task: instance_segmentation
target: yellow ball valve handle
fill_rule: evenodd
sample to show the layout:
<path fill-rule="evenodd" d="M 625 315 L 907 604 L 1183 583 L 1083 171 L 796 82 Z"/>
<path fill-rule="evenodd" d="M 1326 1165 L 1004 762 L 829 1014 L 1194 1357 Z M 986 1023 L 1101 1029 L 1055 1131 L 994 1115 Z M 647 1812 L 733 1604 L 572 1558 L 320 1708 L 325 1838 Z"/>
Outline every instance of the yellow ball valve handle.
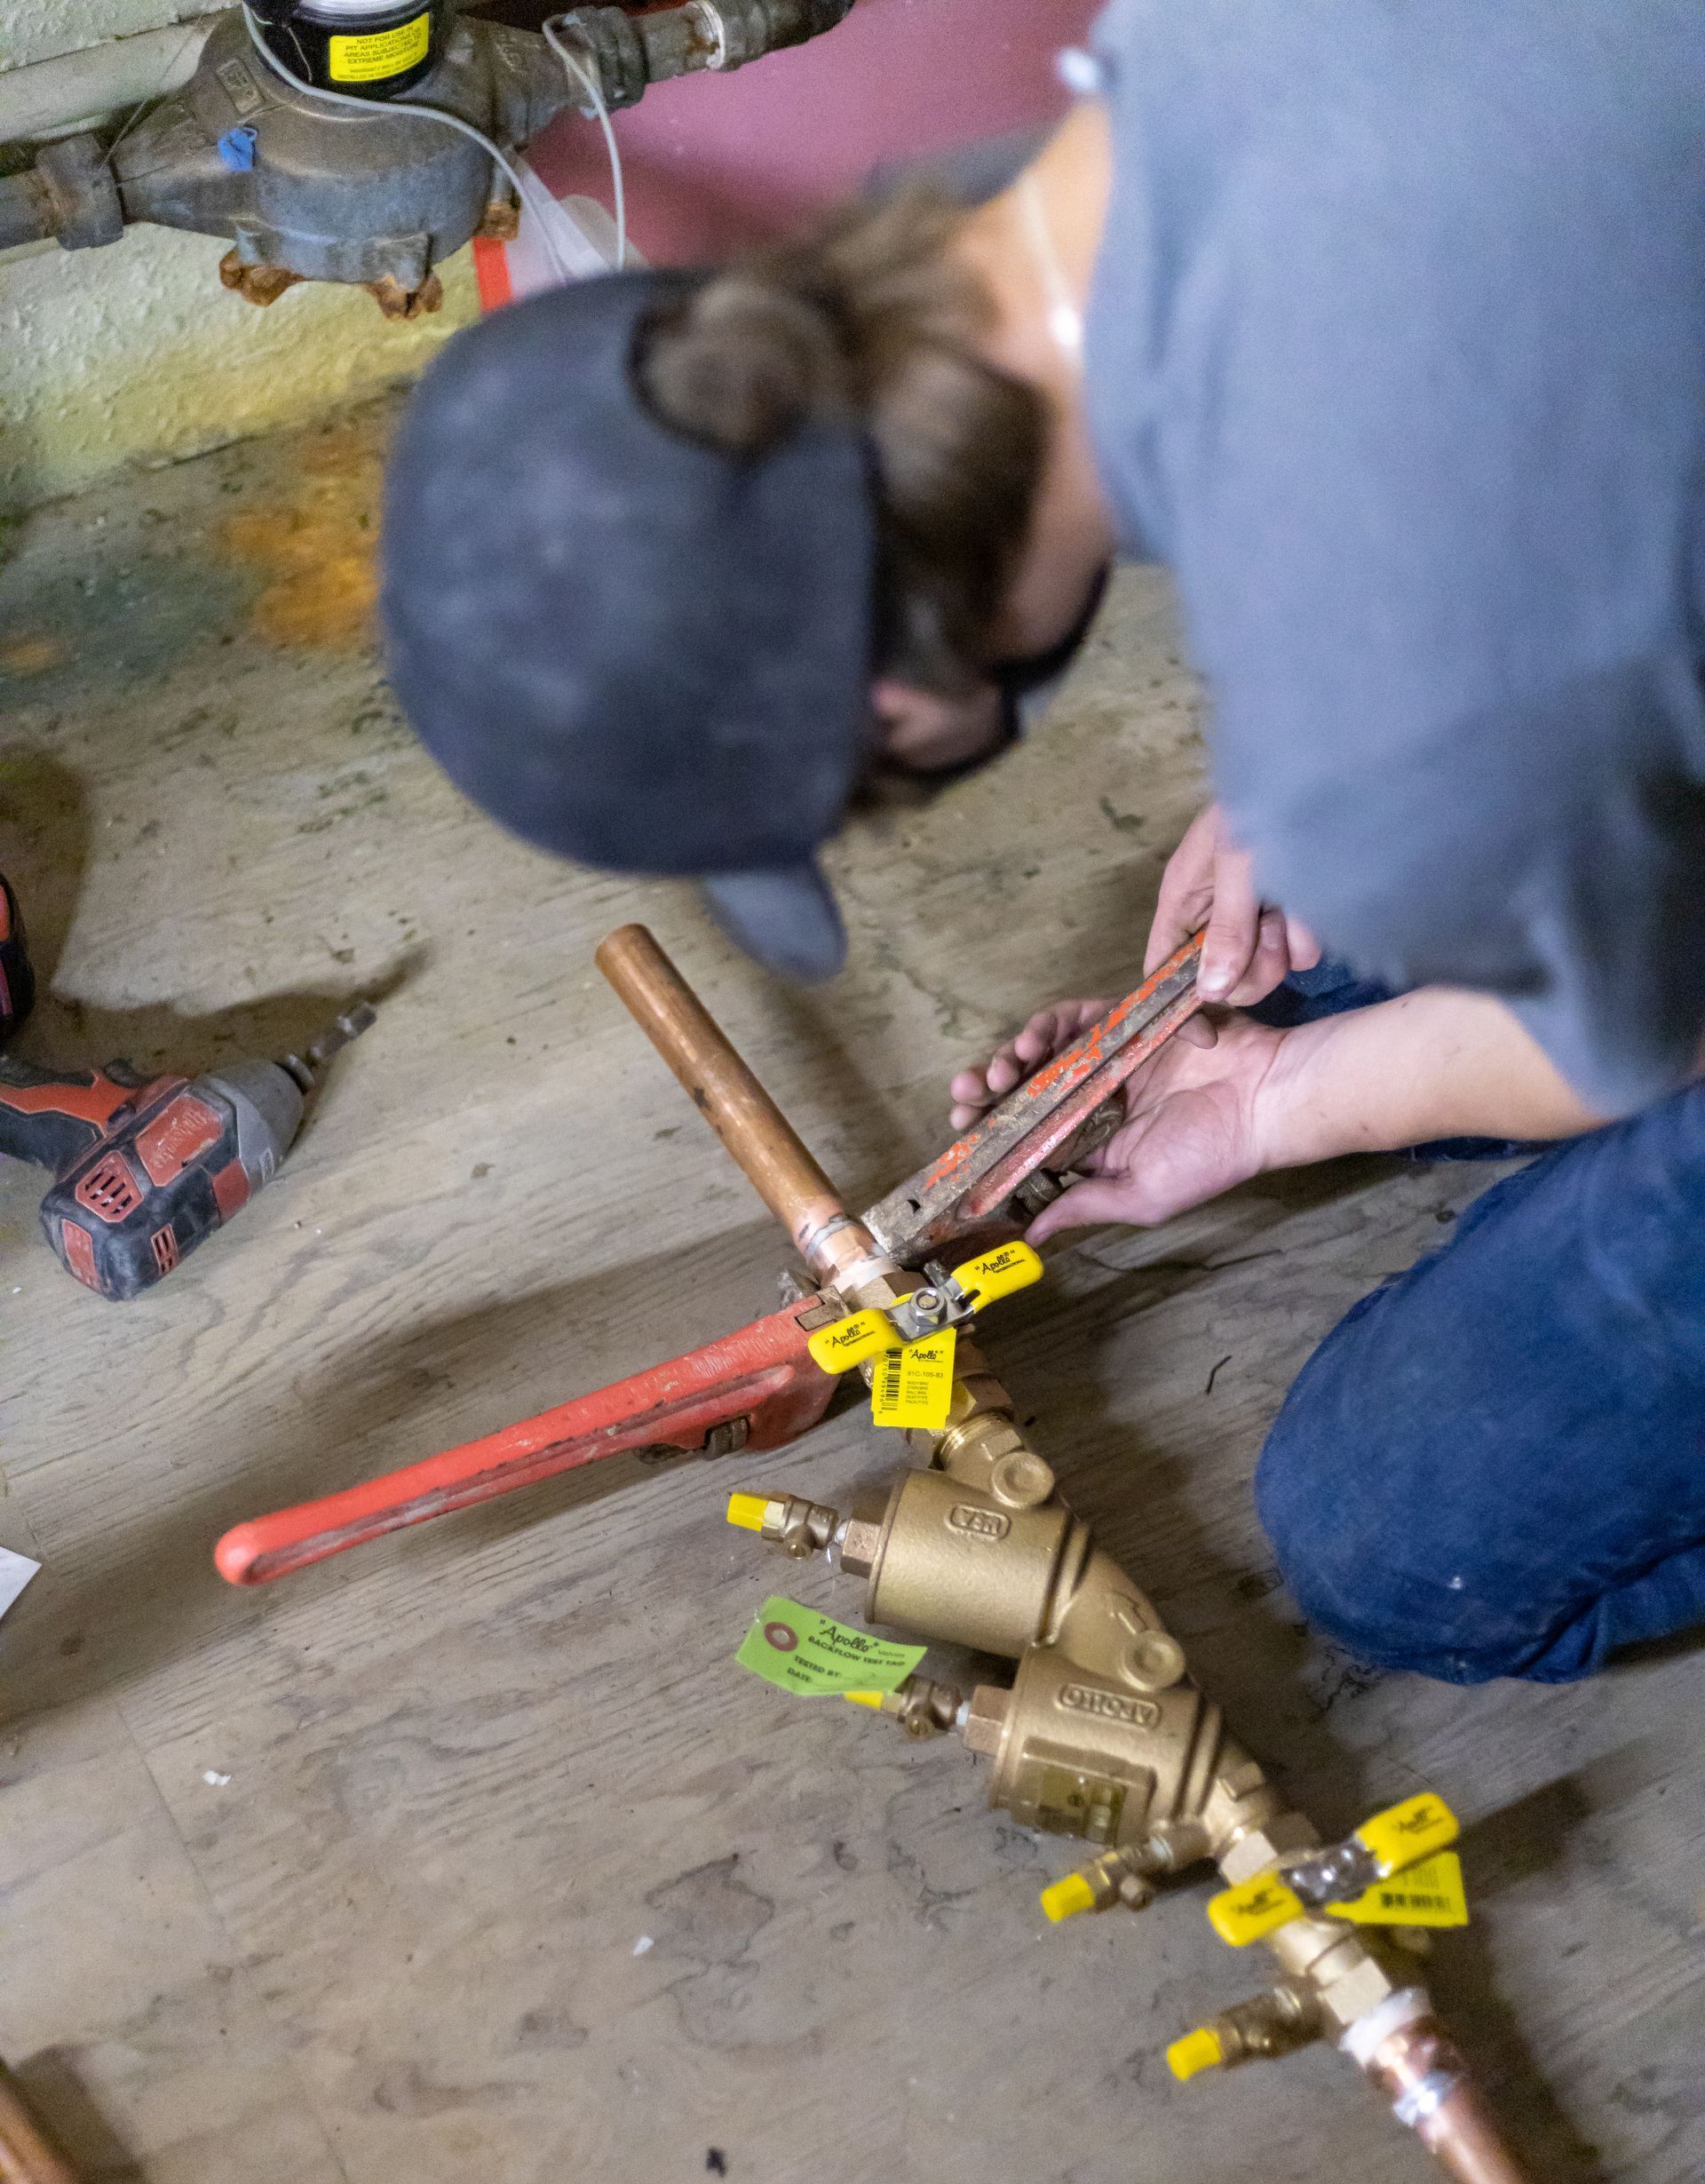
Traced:
<path fill-rule="evenodd" d="M 1201 2026 L 1183 2036 L 1166 2048 L 1166 2061 L 1174 2077 L 1182 2084 L 1205 2070 L 1220 2067 L 1225 2060 L 1224 2045 L 1218 2035 L 1211 2026 Z"/>
<path fill-rule="evenodd" d="M 884 1311 L 869 1307 L 811 1332 L 807 1346 L 812 1359 L 824 1372 L 839 1375 L 857 1367 L 877 1354 L 903 1346 L 903 1338 Z"/>
<path fill-rule="evenodd" d="M 1036 1251 L 1023 1241 L 1015 1241 L 985 1252 L 954 1269 L 952 1280 L 972 1309 L 979 1309 L 1043 1279 L 1043 1264 Z"/>
<path fill-rule="evenodd" d="M 1259 1940 L 1312 1907 L 1363 1892 L 1368 1887 L 1433 1855 L 1457 1839 L 1460 1830 L 1456 1817 L 1437 1795 L 1424 1791 L 1373 1816 L 1343 1843 L 1283 1863 L 1215 1895 L 1207 1907 L 1215 1931 L 1231 1946 L 1242 1947 Z"/>
<path fill-rule="evenodd" d="M 1356 1837 L 1376 1863 L 1377 1878 L 1384 1878 L 1432 1855 L 1457 1840 L 1461 1824 L 1443 1800 L 1429 1791 L 1410 1798 L 1371 1817 L 1356 1830 Z"/>
<path fill-rule="evenodd" d="M 1269 1870 L 1215 1895 L 1207 1905 L 1208 1918 L 1221 1939 L 1232 1947 L 1241 1948 L 1261 1939 L 1304 1913 L 1303 1900 L 1275 1873 Z"/>

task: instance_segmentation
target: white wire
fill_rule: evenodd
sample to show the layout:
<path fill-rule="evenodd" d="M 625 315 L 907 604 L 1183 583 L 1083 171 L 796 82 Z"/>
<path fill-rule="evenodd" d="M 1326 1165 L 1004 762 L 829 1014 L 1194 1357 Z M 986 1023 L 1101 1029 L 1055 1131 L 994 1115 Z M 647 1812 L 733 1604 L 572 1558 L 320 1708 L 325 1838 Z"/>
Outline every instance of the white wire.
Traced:
<path fill-rule="evenodd" d="M 527 192 L 520 174 L 502 148 L 479 127 L 448 110 L 420 102 L 394 99 L 379 101 L 321 88 L 296 75 L 266 39 L 247 0 L 240 0 L 242 14 L 252 38 L 268 62 L 292 87 L 305 95 L 360 112 L 370 118 L 377 112 L 404 115 L 435 121 L 457 131 L 480 147 L 508 179 L 520 199 Z M 591 95 L 603 128 L 612 164 L 617 231 L 616 268 L 621 269 L 625 260 L 625 213 L 620 158 L 601 92 L 592 79 L 546 25 L 546 36 L 553 52 L 577 75 Z M 548 234 L 545 239 L 559 272 L 565 279 L 572 276 Z"/>
<path fill-rule="evenodd" d="M 626 265 L 627 245 L 624 180 L 622 159 L 607 108 L 599 83 L 561 39 L 556 27 L 557 18 L 547 19 L 541 27 L 547 43 L 561 62 L 583 83 L 591 99 L 604 137 L 611 172 L 613 196 L 613 212 L 616 233 L 615 270 L 621 271 Z"/>

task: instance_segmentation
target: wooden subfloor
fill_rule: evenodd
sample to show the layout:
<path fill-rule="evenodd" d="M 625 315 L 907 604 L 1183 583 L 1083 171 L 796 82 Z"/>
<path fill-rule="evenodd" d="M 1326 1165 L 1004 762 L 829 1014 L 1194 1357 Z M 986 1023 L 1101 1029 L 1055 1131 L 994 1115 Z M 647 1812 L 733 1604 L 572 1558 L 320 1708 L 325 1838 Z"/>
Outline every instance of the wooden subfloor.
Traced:
<path fill-rule="evenodd" d="M 1197 1887 L 1148 1911 L 1045 1929 L 1035 1893 L 1071 1856 L 984 1810 L 977 1766 L 956 1743 L 913 1749 L 877 1719 L 772 1691 L 731 1657 L 766 1590 L 857 1614 L 827 1569 L 774 1562 L 721 1519 L 728 1488 L 761 1478 L 835 1500 L 895 1459 L 851 1413 L 782 1457 L 648 1471 L 627 1459 L 372 1546 L 258 1593 L 224 1587 L 208 1550 L 229 1522 L 499 1426 L 771 1308 L 783 1243 L 591 965 L 601 933 L 634 916 L 652 922 L 856 1203 L 867 1203 L 943 1138 L 943 1079 L 1043 997 L 1107 989 L 1136 964 L 1159 868 L 1200 795 L 1194 704 L 1162 579 L 1130 576 L 1046 734 L 926 816 L 860 829 L 833 855 L 853 934 L 849 972 L 821 993 L 781 993 L 730 955 L 683 892 L 570 870 L 509 841 L 467 809 L 409 742 L 364 640 L 382 409 L 292 440 L 244 446 L 45 511 L 0 546 L 0 865 L 23 891 L 48 987 L 28 1053 L 189 1068 L 287 1047 L 354 993 L 394 987 L 277 1185 L 158 1293 L 115 1308 L 73 1286 L 35 1235 L 36 1173 L 0 1172 L 1 1539 L 47 1566 L 0 1630 L 0 2043 L 93 2178 L 166 2184 L 655 2184 L 722 2173 L 744 2184 L 1422 2184 L 1431 2165 L 1329 2051 L 1178 2089 L 1160 2060 L 1169 2037 L 1257 1981 L 1212 1939 Z M 1576 1688 L 1454 1688 L 1353 1675 L 1306 1641 L 1273 1580 L 1248 1490 L 1264 1427 L 1307 1350 L 1365 1288 L 1439 1243 L 1486 1171 L 1366 1164 L 1259 1185 L 1159 1235 L 1095 1234 L 986 1331 L 1072 1495 L 1150 1587 L 1253 1745 L 1328 1827 L 1427 1783 L 1463 1811 L 1476 1923 L 1437 1949 L 1435 1981 L 1543 2184 L 1695 2184 L 1701 2175 L 1700 1654 L 1678 1646 Z"/>

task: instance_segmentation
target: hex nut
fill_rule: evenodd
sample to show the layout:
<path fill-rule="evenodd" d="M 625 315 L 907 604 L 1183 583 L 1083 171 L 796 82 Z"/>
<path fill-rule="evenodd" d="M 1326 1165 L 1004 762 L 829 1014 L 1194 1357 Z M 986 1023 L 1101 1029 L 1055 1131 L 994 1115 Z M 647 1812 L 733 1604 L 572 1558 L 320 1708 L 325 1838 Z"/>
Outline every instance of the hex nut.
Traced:
<path fill-rule="evenodd" d="M 875 1565 L 880 1550 L 883 1529 L 881 1521 L 848 1518 L 842 1534 L 840 1559 L 841 1569 L 849 1575 L 868 1579 Z"/>
<path fill-rule="evenodd" d="M 1004 1688 L 979 1686 L 973 1689 L 968 1704 L 963 1729 L 964 1741 L 969 1750 L 990 1758 L 997 1755 L 1002 1742 L 1011 1694 Z"/>
<path fill-rule="evenodd" d="M 1303 1815 L 1289 1811 L 1246 1834 L 1217 1857 L 1225 1881 L 1234 1886 L 1274 1864 L 1289 1853 L 1318 1847 L 1320 1835 Z"/>
<path fill-rule="evenodd" d="M 1322 2009 L 1334 2031 L 1340 2033 L 1398 1992 L 1407 1981 L 1388 1972 L 1377 1959 L 1364 1950 L 1356 1963 L 1339 1974 L 1319 1982 L 1318 1990 Z"/>

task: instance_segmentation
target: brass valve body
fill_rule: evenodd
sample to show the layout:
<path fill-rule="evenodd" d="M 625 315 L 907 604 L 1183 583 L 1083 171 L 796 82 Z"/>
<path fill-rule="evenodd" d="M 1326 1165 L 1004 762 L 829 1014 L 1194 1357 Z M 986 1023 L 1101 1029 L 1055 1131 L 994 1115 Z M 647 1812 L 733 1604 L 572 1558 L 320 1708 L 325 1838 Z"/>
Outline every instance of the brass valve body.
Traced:
<path fill-rule="evenodd" d="M 991 1760 L 989 1801 L 1025 1824 L 1135 1854 L 1150 1871 L 1212 1858 L 1233 1883 L 1319 1843 L 1318 1831 L 1288 1805 L 1188 1674 L 1184 1652 L 1148 1600 L 1059 1496 L 1052 1472 L 1016 1423 L 1009 1398 L 974 1346 L 961 1336 L 952 1414 L 941 1433 L 909 1437 L 929 1465 L 900 1479 L 879 1521 L 855 1513 L 842 1531 L 842 1568 L 866 1577 L 866 1619 L 1004 1656 L 1018 1663 L 1012 1687 L 973 1691 L 962 1724 L 966 1744 Z M 1384 2001 L 1400 1985 L 1356 1928 L 1312 1914 L 1278 1929 L 1266 1942 L 1290 1980 L 1305 1982 L 1334 2033 Z"/>

